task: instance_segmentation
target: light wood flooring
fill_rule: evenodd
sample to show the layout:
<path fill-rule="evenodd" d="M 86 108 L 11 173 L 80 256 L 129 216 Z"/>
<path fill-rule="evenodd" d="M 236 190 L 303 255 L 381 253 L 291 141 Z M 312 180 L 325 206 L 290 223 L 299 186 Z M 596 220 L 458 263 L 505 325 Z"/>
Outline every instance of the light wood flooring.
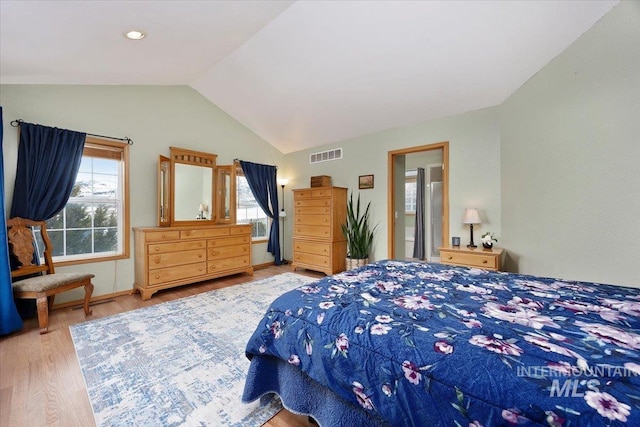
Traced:
<path fill-rule="evenodd" d="M 93 415 L 68 326 L 85 321 L 83 310 L 74 307 L 53 310 L 50 314 L 49 334 L 39 335 L 36 318 L 27 320 L 21 331 L 0 338 L 0 426 L 30 426 L 90 427 L 95 425 Z M 208 291 L 260 279 L 290 271 L 290 266 L 268 266 L 255 271 L 254 276 L 242 274 L 158 292 L 149 301 L 142 301 L 139 294 L 121 296 L 92 305 L 93 314 L 86 319 L 95 319 Z M 310 425 L 305 417 L 294 415 L 284 409 L 263 426 L 270 427 L 306 427 Z M 300 273 L 320 278 L 322 274 L 304 270 Z"/>

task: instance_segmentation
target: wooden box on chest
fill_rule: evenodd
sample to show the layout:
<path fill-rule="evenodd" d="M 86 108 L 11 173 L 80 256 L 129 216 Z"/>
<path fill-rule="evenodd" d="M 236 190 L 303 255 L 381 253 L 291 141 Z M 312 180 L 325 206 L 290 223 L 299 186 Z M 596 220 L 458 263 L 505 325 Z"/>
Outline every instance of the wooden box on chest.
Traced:
<path fill-rule="evenodd" d="M 315 187 L 313 188 L 293 190 L 294 202 L 293 249 L 293 256 L 292 269 L 299 267 L 322 272 L 328 275 L 344 271 L 346 254 L 346 241 L 340 226 L 346 222 L 346 211 L 347 189 L 340 187 Z"/>

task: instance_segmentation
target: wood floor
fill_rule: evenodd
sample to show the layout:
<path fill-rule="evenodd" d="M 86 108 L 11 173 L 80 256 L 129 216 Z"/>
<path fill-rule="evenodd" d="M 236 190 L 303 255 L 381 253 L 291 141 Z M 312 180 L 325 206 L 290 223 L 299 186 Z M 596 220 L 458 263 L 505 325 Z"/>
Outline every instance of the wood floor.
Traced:
<path fill-rule="evenodd" d="M 0 338 L 0 426 L 30 426 L 90 427 L 95 425 L 83 378 L 76 357 L 69 329 L 70 325 L 85 321 L 84 310 L 74 307 L 53 310 L 50 314 L 48 334 L 39 335 L 36 318 L 27 320 L 22 331 Z M 121 296 L 92 305 L 93 313 L 88 319 L 95 319 L 208 291 L 255 280 L 290 271 L 289 266 L 271 266 L 256 271 L 253 277 L 243 274 L 158 292 L 149 301 L 142 301 L 139 294 Z M 283 410 L 264 425 L 268 427 L 306 427 L 310 425 L 305 417 L 295 415 Z M 300 273 L 321 278 L 319 273 L 304 271 Z"/>

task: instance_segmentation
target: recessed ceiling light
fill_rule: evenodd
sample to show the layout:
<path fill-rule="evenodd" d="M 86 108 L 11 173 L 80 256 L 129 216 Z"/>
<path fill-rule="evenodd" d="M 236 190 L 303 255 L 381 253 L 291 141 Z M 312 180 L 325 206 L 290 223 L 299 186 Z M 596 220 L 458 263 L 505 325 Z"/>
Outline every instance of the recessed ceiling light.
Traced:
<path fill-rule="evenodd" d="M 139 30 L 133 30 L 125 33 L 125 37 L 132 40 L 139 40 L 143 39 L 146 35 L 145 33 Z"/>

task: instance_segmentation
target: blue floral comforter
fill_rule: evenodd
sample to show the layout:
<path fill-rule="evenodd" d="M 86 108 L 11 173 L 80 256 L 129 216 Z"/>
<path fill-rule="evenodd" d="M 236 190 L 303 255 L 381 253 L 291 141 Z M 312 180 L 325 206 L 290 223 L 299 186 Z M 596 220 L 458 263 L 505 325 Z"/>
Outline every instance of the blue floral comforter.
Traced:
<path fill-rule="evenodd" d="M 640 426 L 640 289 L 562 280 L 422 263 L 381 261 L 363 268 L 330 276 L 287 293 L 274 301 L 247 345 L 247 356 L 274 356 L 296 366 L 317 382 L 329 388 L 343 399 L 397 426 L 622 426 Z"/>

